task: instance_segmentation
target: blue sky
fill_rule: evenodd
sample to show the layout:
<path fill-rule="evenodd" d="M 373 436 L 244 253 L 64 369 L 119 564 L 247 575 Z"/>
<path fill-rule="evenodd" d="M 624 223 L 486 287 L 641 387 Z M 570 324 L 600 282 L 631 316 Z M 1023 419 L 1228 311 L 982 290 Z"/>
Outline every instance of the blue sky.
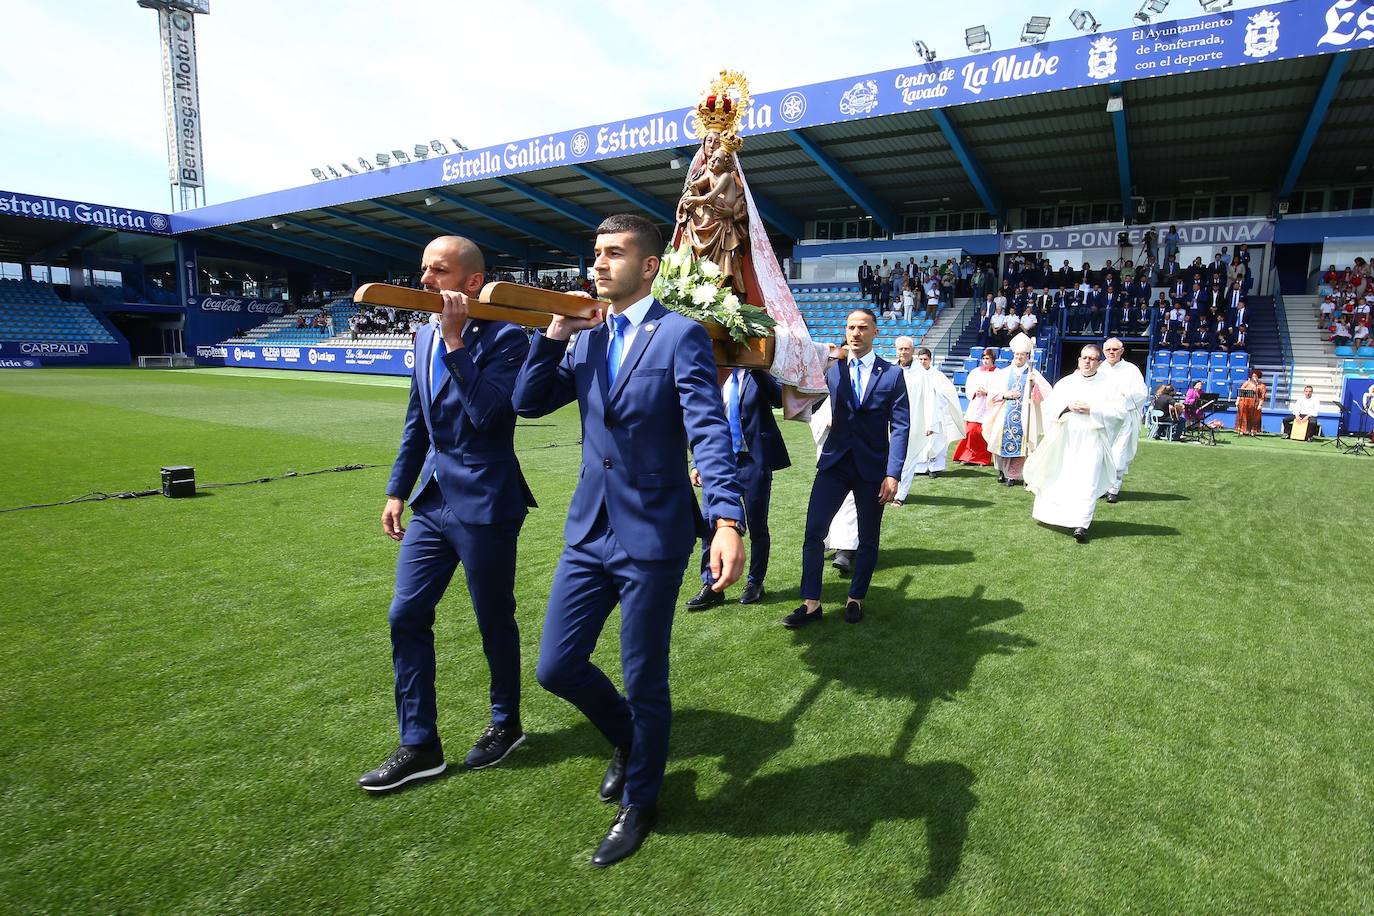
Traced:
<path fill-rule="evenodd" d="M 848 4 L 833 2 L 667 4 L 635 0 L 614 3 L 420 0 L 304 2 L 297 0 L 211 0 L 211 15 L 196 18 L 208 199 L 213 203 L 311 182 L 310 167 L 453 136 L 474 147 L 686 105 L 721 67 L 742 70 L 759 92 L 901 66 L 913 61 L 912 40 L 920 37 L 946 58 L 964 55 L 963 29 L 988 25 L 995 50 L 1014 46 L 1027 15 L 1050 15 L 1050 39 L 1070 37 L 1069 6 L 1001 2 Z M 161 70 L 155 14 L 130 0 L 76 0 L 58 5 L 22 0 L 0 0 L 0 23 L 7 38 L 0 71 L 0 189 L 157 210 L 169 209 Z M 1139 3 L 1084 3 L 1106 30 L 1128 26 Z M 1194 17 L 1203 13 L 1196 1 L 1173 0 L 1162 19 Z M 1264 4 L 1241 0 L 1236 9 Z"/>

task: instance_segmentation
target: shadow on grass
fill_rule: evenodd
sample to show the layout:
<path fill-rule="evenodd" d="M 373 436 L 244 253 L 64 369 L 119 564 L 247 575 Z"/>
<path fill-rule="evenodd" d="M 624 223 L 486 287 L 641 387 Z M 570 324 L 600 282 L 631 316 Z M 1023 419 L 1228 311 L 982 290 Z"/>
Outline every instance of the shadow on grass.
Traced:
<path fill-rule="evenodd" d="M 1178 537 L 1182 534 L 1176 527 L 1114 520 L 1101 520 L 1096 517 L 1089 530 L 1089 539 L 1097 539 L 1119 537 Z"/>
<path fill-rule="evenodd" d="M 991 466 L 971 466 L 966 465 L 955 467 L 951 470 L 947 470 L 941 473 L 941 479 L 948 478 L 979 478 L 990 477 L 995 479 L 997 471 Z"/>
<path fill-rule="evenodd" d="M 1124 488 L 1119 495 L 1120 502 L 1158 502 L 1187 501 L 1191 499 L 1185 495 L 1174 493 L 1159 493 L 1143 491 L 1134 491 Z"/>
<path fill-rule="evenodd" d="M 896 512 L 908 506 L 947 506 L 972 509 L 989 507 L 993 505 L 992 501 L 949 496 L 938 496 L 910 493 L 905 501 L 905 506 L 896 508 Z"/>
<path fill-rule="evenodd" d="M 880 548 L 878 560 L 878 568 L 899 569 L 903 567 L 957 565 L 972 563 L 975 558 L 971 551 L 960 549 L 945 550 L 927 549 L 916 547 L 903 547 L 887 549 Z"/>
<path fill-rule="evenodd" d="M 664 784 L 659 831 L 666 834 L 715 834 L 742 838 L 836 833 L 855 846 L 864 843 L 877 825 L 887 822 L 923 820 L 928 849 L 926 870 L 913 889 L 923 898 L 942 895 L 958 872 L 968 832 L 968 820 L 977 803 L 974 772 L 956 761 L 908 761 L 917 734 L 934 701 L 950 702 L 969 685 L 979 661 L 988 655 L 1009 655 L 1036 644 L 1023 637 L 987 627 L 1023 612 L 1017 601 L 983 599 L 981 587 L 972 594 L 912 599 L 907 592 L 915 578 L 909 575 L 895 588 L 871 590 L 866 605 L 868 616 L 861 625 L 845 625 L 837 615 L 793 633 L 803 665 L 814 674 L 780 718 L 771 721 L 727 711 L 688 708 L 674 713 L 672 759 L 677 763 Z M 769 761 L 791 748 L 808 712 L 825 691 L 839 689 L 853 694 L 910 700 L 906 719 L 892 722 L 890 731 L 836 737 L 837 757 L 764 773 Z M 608 759 L 609 745 L 591 725 L 584 721 L 568 729 L 536 737 L 505 766 L 540 767 L 577 757 Z M 684 770 L 682 761 L 711 758 L 726 782 L 710 797 L 699 797 L 701 765 Z M 874 740 L 891 740 L 889 753 L 853 752 L 853 742 Z"/>

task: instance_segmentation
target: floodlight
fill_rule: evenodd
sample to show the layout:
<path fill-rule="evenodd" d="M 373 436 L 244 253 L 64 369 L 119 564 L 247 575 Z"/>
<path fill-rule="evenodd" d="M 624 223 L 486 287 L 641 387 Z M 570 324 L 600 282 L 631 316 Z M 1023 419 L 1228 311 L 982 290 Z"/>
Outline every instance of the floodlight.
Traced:
<path fill-rule="evenodd" d="M 430 142 L 430 147 L 435 153 L 447 155 L 449 150 L 441 143 L 441 141 L 436 139 Z"/>
<path fill-rule="evenodd" d="M 361 168 L 365 171 L 371 171 L 375 168 L 371 162 L 364 157 L 359 156 L 357 160 Z"/>
<path fill-rule="evenodd" d="M 350 175 L 354 175 L 358 174 L 357 171 L 352 168 L 346 163 L 341 162 L 340 164 L 343 169 Z"/>
<path fill-rule="evenodd" d="M 1233 5 L 1234 0 L 1199 0 L 1200 5 L 1205 12 L 1210 13 L 1216 13 Z"/>
<path fill-rule="evenodd" d="M 400 163 L 408 163 L 410 160 L 407 154 L 401 150 L 393 150 L 392 155 L 395 160 Z"/>
<path fill-rule="evenodd" d="M 382 168 L 386 168 L 390 166 L 391 162 L 391 157 L 385 153 L 378 153 L 375 158 L 376 164 Z"/>
<path fill-rule="evenodd" d="M 918 58 L 926 62 L 932 62 L 936 59 L 937 55 L 935 51 L 923 41 L 919 40 L 914 40 L 912 44 Z"/>
<path fill-rule="evenodd" d="M 327 165 L 326 167 L 330 173 L 334 178 L 340 178 L 342 177 L 338 171 L 331 165 Z"/>
<path fill-rule="evenodd" d="M 287 224 L 281 221 L 272 221 L 270 224 L 270 228 L 274 230 L 278 230 L 282 228 Z"/>
<path fill-rule="evenodd" d="M 1106 109 L 1107 113 L 1116 113 L 1124 111 L 1124 99 L 1118 95 L 1113 95 L 1107 100 Z"/>
<path fill-rule="evenodd" d="M 428 145 L 416 143 L 414 147 L 414 158 L 418 160 L 423 160 L 429 155 L 430 151 Z"/>
<path fill-rule="evenodd" d="M 992 43 L 988 29 L 984 26 L 980 25 L 965 30 L 965 38 L 967 47 L 970 52 L 978 53 L 990 49 Z"/>
<path fill-rule="evenodd" d="M 1163 12 L 1168 5 L 1169 0 L 1146 0 L 1134 16 L 1135 20 L 1143 24 L 1148 24 L 1156 16 Z"/>
<path fill-rule="evenodd" d="M 320 168 L 311 168 L 312 175 L 318 180 L 328 180 L 328 178 Z"/>
<path fill-rule="evenodd" d="M 451 140 L 457 152 L 465 152 L 469 149 L 467 146 L 456 139 L 451 137 Z"/>
<path fill-rule="evenodd" d="M 426 207 L 430 207 L 437 203 L 438 203 L 442 200 L 438 196 L 434 196 L 430 195 L 432 196 L 427 196 L 424 200 L 424 204 Z"/>
<path fill-rule="evenodd" d="M 1100 27 L 1100 23 L 1089 11 L 1078 9 L 1074 9 L 1071 13 L 1069 18 L 1074 28 L 1080 31 L 1089 33 L 1096 32 Z"/>
<path fill-rule="evenodd" d="M 682 165 L 680 157 L 674 156 L 669 160 L 669 167 L 674 170 L 680 169 Z"/>
<path fill-rule="evenodd" d="M 1023 28 L 1020 39 L 1023 43 L 1034 44 L 1038 43 L 1044 39 L 1050 26 L 1050 17 L 1040 16 L 1031 16 Z"/>

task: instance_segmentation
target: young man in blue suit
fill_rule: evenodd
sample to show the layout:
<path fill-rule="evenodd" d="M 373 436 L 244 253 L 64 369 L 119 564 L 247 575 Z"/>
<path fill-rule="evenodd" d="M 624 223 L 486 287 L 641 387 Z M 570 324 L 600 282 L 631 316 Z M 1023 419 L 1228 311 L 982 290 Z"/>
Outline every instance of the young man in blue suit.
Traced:
<path fill-rule="evenodd" d="M 468 319 L 468 296 L 476 296 L 485 281 L 481 250 L 465 238 L 450 236 L 436 239 L 423 252 L 422 285 L 443 295 L 443 315 L 418 329 L 408 411 L 382 517 L 384 534 L 400 542 L 394 596 L 389 612 L 400 746 L 383 764 L 359 778 L 360 787 L 376 793 L 442 773 L 446 766 L 437 726 L 433 621 L 435 610 L 460 562 L 463 567 L 490 672 L 491 722 L 464 760 L 467 768 L 478 769 L 497 763 L 524 741 L 520 717 L 520 654 L 514 594 L 517 537 L 529 507 L 535 505 L 513 450 L 515 415 L 510 398 L 529 345 L 523 330 L 513 324 Z M 407 492 L 413 515 L 407 527 L 401 521 Z"/>
<path fill-rule="evenodd" d="M 650 293 L 664 245 L 656 226 L 639 216 L 617 214 L 598 226 L 593 267 L 598 295 L 610 304 L 591 319 L 554 318 L 544 334 L 535 336 L 515 388 L 514 404 L 521 417 L 540 417 L 576 400 L 580 409 L 583 437 L 582 460 L 564 531 L 565 545 L 551 588 L 537 671 L 539 684 L 576 705 L 611 743 L 613 755 L 598 792 L 601 800 L 619 802 L 618 813 L 591 861 L 602 868 L 635 853 L 653 827 L 666 764 L 671 716 L 668 682 L 669 640 L 678 593 L 696 538 L 713 532 L 709 567 L 718 592 L 738 578 L 743 564 L 744 509 L 710 341 L 700 324 L 665 309 Z M 621 609 L 621 658 L 625 695 L 590 659 L 605 622 L 617 602 Z M 690 448 L 703 481 L 702 507 L 698 509 L 685 458 Z"/>
<path fill-rule="evenodd" d="M 747 528 L 750 541 L 748 573 L 740 604 L 752 604 L 762 601 L 771 545 L 768 518 L 774 472 L 790 467 L 790 458 L 772 410 L 782 406 L 782 391 L 779 383 L 767 370 L 723 369 L 721 390 L 740 483 L 743 489 Z M 685 604 L 689 611 L 701 611 L 724 603 L 724 593 L 714 589 L 710 571 L 710 540 L 703 540 L 701 560 L 702 589 Z M 693 467 L 691 477 L 694 486 L 701 487 L 700 471 Z"/>
<path fill-rule="evenodd" d="M 908 448 L 909 410 L 904 374 L 872 352 L 877 331 L 875 314 L 866 309 L 856 309 L 847 317 L 846 348 L 837 350 L 844 358 L 830 366 L 826 375 L 832 409 L 832 427 L 819 456 L 807 513 L 802 554 L 801 605 L 782 622 L 790 629 L 821 621 L 823 613 L 820 601 L 825 538 L 833 518 L 848 493 L 853 493 L 857 512 L 858 542 L 844 619 L 853 624 L 863 620 L 862 605 L 876 564 L 883 507 L 894 499 Z"/>

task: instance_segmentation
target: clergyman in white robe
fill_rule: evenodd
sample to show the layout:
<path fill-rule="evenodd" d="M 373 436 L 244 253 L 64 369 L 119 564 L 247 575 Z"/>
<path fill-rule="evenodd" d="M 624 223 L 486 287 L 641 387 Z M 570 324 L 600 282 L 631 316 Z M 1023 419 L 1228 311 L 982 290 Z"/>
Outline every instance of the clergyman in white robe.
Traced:
<path fill-rule="evenodd" d="M 963 423 L 957 392 L 951 380 L 937 369 L 930 367 L 930 351 L 923 348 L 918 353 L 917 362 L 902 368 L 907 387 L 911 420 L 908 449 L 896 498 L 897 504 L 905 501 L 915 474 L 938 473 L 946 469 L 949 442 L 961 436 Z"/>
<path fill-rule="evenodd" d="M 1104 343 L 1104 359 L 1098 371 L 1111 380 L 1117 389 L 1122 400 L 1124 419 L 1112 445 L 1113 458 L 1116 465 L 1117 475 L 1108 494 L 1110 501 L 1114 502 L 1138 448 L 1143 406 L 1149 398 L 1149 392 L 1141 372 L 1133 363 L 1124 358 L 1124 346 L 1119 339 L 1111 338 Z"/>
<path fill-rule="evenodd" d="M 1035 496 L 1032 515 L 1039 522 L 1073 530 L 1076 537 L 1091 525 L 1097 500 L 1113 487 L 1117 473 L 1112 447 L 1121 424 L 1126 421 L 1122 400 L 1113 381 L 1098 370 L 1101 351 L 1089 344 L 1079 360 L 1079 370 L 1057 382 L 1042 408 L 1048 433 L 1027 460 L 1024 468 L 1026 485 Z"/>
<path fill-rule="evenodd" d="M 855 551 L 858 547 L 857 512 L 853 494 L 849 492 L 833 518 L 824 544 L 827 549 L 839 551 Z M 831 406 L 828 399 L 819 406 L 813 409 L 810 419 L 811 430 L 819 453 L 825 442 L 831 427 Z"/>

